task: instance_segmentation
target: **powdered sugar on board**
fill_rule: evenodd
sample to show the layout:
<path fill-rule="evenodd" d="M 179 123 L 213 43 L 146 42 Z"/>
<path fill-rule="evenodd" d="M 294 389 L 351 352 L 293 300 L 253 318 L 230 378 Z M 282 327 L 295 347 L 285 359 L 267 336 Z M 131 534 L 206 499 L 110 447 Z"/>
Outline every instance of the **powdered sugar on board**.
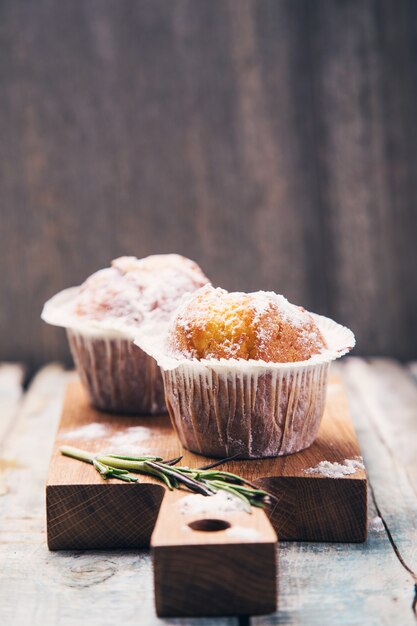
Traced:
<path fill-rule="evenodd" d="M 206 496 L 198 494 L 191 494 L 178 501 L 181 513 L 186 514 L 193 515 L 223 513 L 232 512 L 236 512 L 245 510 L 245 503 L 234 495 L 226 493 L 225 491 L 218 491 L 214 496 Z"/>
<path fill-rule="evenodd" d="M 322 461 L 315 467 L 304 469 L 303 472 L 307 474 L 315 474 L 331 478 L 340 478 L 344 476 L 355 474 L 357 470 L 364 470 L 365 468 L 362 457 L 357 457 L 353 459 L 345 459 L 342 463 L 326 461 Z"/>
<path fill-rule="evenodd" d="M 373 531 L 377 533 L 380 533 L 385 531 L 385 527 L 383 521 L 380 516 L 375 516 L 375 517 L 370 520 L 369 519 L 368 529 L 369 531 Z"/>
<path fill-rule="evenodd" d="M 105 424 L 97 422 L 92 422 L 92 423 L 82 426 L 78 428 L 64 431 L 63 435 L 65 439 L 81 439 L 86 440 L 93 439 L 98 439 L 106 436 L 108 432 L 108 426 Z"/>
<path fill-rule="evenodd" d="M 225 531 L 226 535 L 231 538 L 238 539 L 244 541 L 248 541 L 257 540 L 260 535 L 256 529 L 242 526 L 233 525 Z"/>
<path fill-rule="evenodd" d="M 83 426 L 62 432 L 62 437 L 64 441 L 69 440 L 76 440 L 88 441 L 89 445 L 104 452 L 106 451 L 114 453 L 130 453 L 139 455 L 147 452 L 146 441 L 152 438 L 152 429 L 142 426 L 133 426 L 127 427 L 119 432 L 114 433 L 111 426 L 106 423 L 94 422 Z"/>
<path fill-rule="evenodd" d="M 132 426 L 112 435 L 111 438 L 106 441 L 106 446 L 109 450 L 110 446 L 117 452 L 126 452 L 135 453 L 139 455 L 147 452 L 146 443 L 147 440 L 151 439 L 152 435 L 152 430 L 142 426 Z"/>

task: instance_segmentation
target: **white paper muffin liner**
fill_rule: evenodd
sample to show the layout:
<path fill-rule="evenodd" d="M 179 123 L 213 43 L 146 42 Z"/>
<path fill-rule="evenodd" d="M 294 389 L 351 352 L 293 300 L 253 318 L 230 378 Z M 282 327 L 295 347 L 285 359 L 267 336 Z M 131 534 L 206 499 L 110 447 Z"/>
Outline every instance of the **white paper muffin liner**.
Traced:
<path fill-rule="evenodd" d="M 164 397 L 164 388 L 161 372 L 155 360 L 134 345 L 131 339 L 110 337 L 85 334 L 67 328 L 67 334 L 72 354 L 78 373 L 88 392 L 92 404 L 100 410 L 119 413 L 136 414 L 159 414 L 167 411 Z"/>
<path fill-rule="evenodd" d="M 327 344 L 327 349 L 305 361 L 292 363 L 270 363 L 263 361 L 228 359 L 187 359 L 170 355 L 165 348 L 165 329 L 143 328 L 134 343 L 156 360 L 162 371 L 165 388 L 165 396 L 172 423 L 183 446 L 196 453 L 212 457 L 223 457 L 238 455 L 242 458 L 258 458 L 276 456 L 294 453 L 311 445 L 316 437 L 324 411 L 329 368 L 331 361 L 347 353 L 355 345 L 355 338 L 350 330 L 325 317 L 312 314 Z"/>
<path fill-rule="evenodd" d="M 102 323 L 89 321 L 72 314 L 68 306 L 78 289 L 77 287 L 63 290 L 46 303 L 42 312 L 42 319 L 48 323 L 66 328 L 70 348 L 78 373 L 87 391 L 92 404 L 101 410 L 111 412 L 131 414 L 159 414 L 167 411 L 164 396 L 164 387 L 160 369 L 153 358 L 133 344 L 134 330 L 122 324 L 110 327 Z"/>

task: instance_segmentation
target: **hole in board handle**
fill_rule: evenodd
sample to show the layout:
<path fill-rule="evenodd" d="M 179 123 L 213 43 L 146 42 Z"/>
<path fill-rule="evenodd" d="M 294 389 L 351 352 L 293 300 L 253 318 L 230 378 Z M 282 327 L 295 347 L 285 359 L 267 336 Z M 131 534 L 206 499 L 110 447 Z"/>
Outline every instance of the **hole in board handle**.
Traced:
<path fill-rule="evenodd" d="M 230 523 L 224 520 L 218 519 L 201 519 L 190 522 L 188 525 L 192 530 L 196 531 L 211 532 L 215 532 L 225 530 L 231 527 Z"/>

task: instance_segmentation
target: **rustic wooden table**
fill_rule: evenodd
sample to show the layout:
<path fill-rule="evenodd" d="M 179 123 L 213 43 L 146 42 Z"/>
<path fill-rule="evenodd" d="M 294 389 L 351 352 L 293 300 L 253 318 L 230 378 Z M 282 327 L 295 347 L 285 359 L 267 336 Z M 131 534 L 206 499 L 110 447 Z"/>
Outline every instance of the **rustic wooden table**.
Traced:
<path fill-rule="evenodd" d="M 343 360 L 337 367 L 346 384 L 352 411 L 368 472 L 370 486 L 369 537 L 365 544 L 328 544 L 284 543 L 280 544 L 279 610 L 273 615 L 253 618 L 160 620 L 156 617 L 153 604 L 152 565 L 147 551 L 77 552 L 49 552 L 46 545 L 44 487 L 53 440 L 66 384 L 73 374 L 56 365 L 48 365 L 36 375 L 25 392 L 22 388 L 23 369 L 17 365 L 0 364 L 0 621 L 2 625 L 65 626 L 85 621 L 90 626 L 113 624 L 146 626 L 165 622 L 190 626 L 194 624 L 218 626 L 245 624 L 268 626 L 278 624 L 333 625 L 416 624 L 417 544 L 417 364 L 402 365 L 390 359 L 363 359 L 352 357 Z"/>

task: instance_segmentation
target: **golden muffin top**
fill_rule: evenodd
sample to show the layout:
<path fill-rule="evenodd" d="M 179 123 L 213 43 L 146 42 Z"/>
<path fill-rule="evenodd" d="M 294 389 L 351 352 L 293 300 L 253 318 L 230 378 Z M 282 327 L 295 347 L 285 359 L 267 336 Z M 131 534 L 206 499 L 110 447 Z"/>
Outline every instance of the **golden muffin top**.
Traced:
<path fill-rule="evenodd" d="M 303 361 L 320 352 L 327 346 L 311 314 L 301 307 L 291 304 L 283 296 L 270 292 L 260 292 L 248 293 L 232 292 L 206 285 L 189 295 L 176 312 L 168 330 L 168 348 L 174 354 L 199 359 L 252 359 L 279 363 Z"/>

